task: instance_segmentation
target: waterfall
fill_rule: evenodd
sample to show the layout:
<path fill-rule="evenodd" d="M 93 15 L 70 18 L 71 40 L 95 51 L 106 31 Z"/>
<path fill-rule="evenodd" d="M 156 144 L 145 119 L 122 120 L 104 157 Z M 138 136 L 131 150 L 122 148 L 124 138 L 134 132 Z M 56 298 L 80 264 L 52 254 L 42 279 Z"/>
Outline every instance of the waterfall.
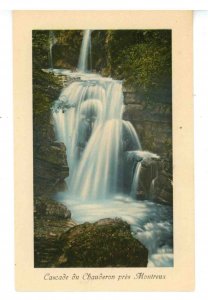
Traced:
<path fill-rule="evenodd" d="M 150 199 L 154 199 L 155 185 L 155 183 L 156 177 L 151 181 L 150 190 Z"/>
<path fill-rule="evenodd" d="M 93 200 L 106 199 L 111 195 L 120 191 L 117 182 L 120 155 L 122 150 L 122 131 L 123 123 L 122 119 L 123 103 L 123 95 L 121 82 L 109 79 L 97 77 L 92 79 L 83 80 L 79 82 L 74 82 L 64 89 L 53 107 L 53 117 L 55 125 L 57 139 L 65 143 L 67 150 L 67 157 L 70 170 L 70 176 L 68 180 L 70 187 L 70 193 L 73 198 L 77 198 L 83 200 Z"/>
<path fill-rule="evenodd" d="M 136 200 L 141 165 L 140 161 L 145 157 L 151 156 L 143 151 L 141 145 L 139 138 L 132 124 L 128 121 L 122 119 L 124 108 L 122 86 L 122 81 L 115 80 L 95 74 L 86 73 L 90 47 L 91 47 L 90 30 L 85 30 L 81 47 L 78 67 L 83 73 L 79 74 L 79 80 L 71 83 L 63 89 L 58 99 L 53 106 L 53 117 L 56 136 L 58 141 L 62 142 L 66 145 L 67 153 L 67 157 L 70 173 L 69 177 L 67 181 L 69 188 L 69 198 L 86 201 L 95 201 L 111 199 L 116 195 L 126 193 Z M 125 157 L 126 153 L 134 153 L 131 165 L 132 171 L 126 172 L 128 165 L 125 161 Z M 137 152 L 142 153 L 142 158 L 137 159 Z M 138 163 L 135 169 L 135 162 Z M 133 170 L 134 175 L 130 174 Z"/>
<path fill-rule="evenodd" d="M 137 198 L 137 194 L 139 179 L 140 174 L 142 165 L 141 162 L 138 162 L 136 165 L 136 166 L 133 178 L 131 189 L 131 196 L 134 200 L 135 199 Z"/>
<path fill-rule="evenodd" d="M 49 31 L 49 67 L 52 71 L 53 69 L 53 54 L 52 49 L 55 43 L 56 43 L 56 39 L 54 34 L 53 31 Z"/>
<path fill-rule="evenodd" d="M 83 72 L 86 72 L 88 69 L 88 59 L 89 49 L 90 51 L 91 54 L 91 35 L 91 30 L 86 30 L 85 29 L 80 52 L 80 53 L 78 65 L 78 69 Z M 91 55 L 90 53 L 90 64 L 92 64 L 91 59 Z"/>
<path fill-rule="evenodd" d="M 123 140 L 124 146 L 126 151 L 131 150 L 142 150 L 141 144 L 138 136 L 132 124 L 128 121 L 123 121 L 124 131 L 124 135 Z"/>

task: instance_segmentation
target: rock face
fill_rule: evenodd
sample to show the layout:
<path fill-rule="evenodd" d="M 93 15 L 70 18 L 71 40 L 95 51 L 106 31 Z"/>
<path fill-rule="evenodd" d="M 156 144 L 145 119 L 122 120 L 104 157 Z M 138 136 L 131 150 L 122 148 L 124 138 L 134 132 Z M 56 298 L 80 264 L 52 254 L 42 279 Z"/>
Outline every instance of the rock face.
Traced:
<path fill-rule="evenodd" d="M 141 200 L 146 199 L 152 199 L 152 197 L 151 192 L 152 194 L 151 187 L 152 181 L 154 180 L 158 173 L 160 161 L 158 158 L 158 160 L 154 159 L 151 159 L 147 161 L 143 160 L 141 163 L 141 168 L 138 185 L 137 195 L 137 199 Z"/>
<path fill-rule="evenodd" d="M 169 174 L 163 173 L 161 173 L 155 178 L 152 184 L 151 193 L 151 198 L 156 201 L 160 202 L 164 204 L 172 205 L 173 203 L 173 188 L 172 181 L 168 175 Z"/>
<path fill-rule="evenodd" d="M 33 140 L 34 172 L 34 195 L 39 196 L 47 194 L 52 192 L 58 184 L 62 183 L 69 173 L 66 156 L 66 149 L 63 143 L 59 143 L 55 141 L 55 137 L 54 130 L 51 118 L 51 108 L 53 101 L 57 99 L 63 86 L 59 79 L 52 75 L 43 72 L 43 71 L 34 69 L 33 72 Z"/>
<path fill-rule="evenodd" d="M 148 251 L 139 241 L 132 237 L 129 224 L 119 219 L 104 219 L 94 223 L 86 223 L 73 227 L 61 235 L 60 242 L 63 248 L 63 252 L 55 264 L 56 267 L 146 267 L 148 259 Z"/>
<path fill-rule="evenodd" d="M 143 149 L 159 154 L 161 156 L 167 156 L 171 160 L 172 152 L 172 107 L 171 102 L 157 102 L 142 100 L 141 96 L 137 92 L 129 91 L 125 91 L 124 94 L 125 110 L 124 115 L 124 119 L 129 121 L 133 124 L 140 139 Z"/>
<path fill-rule="evenodd" d="M 69 174 L 69 169 L 67 163 L 66 153 L 66 149 L 63 143 L 54 142 L 49 145 L 43 145 L 36 151 L 34 159 L 34 187 L 35 195 L 41 195 L 52 192 L 58 184 L 60 184 Z"/>
<path fill-rule="evenodd" d="M 173 194 L 172 175 L 165 171 L 167 161 L 165 163 L 162 158 L 155 159 L 157 158 L 152 158 L 147 160 L 143 159 L 141 162 L 141 168 L 140 172 L 138 185 L 136 197 L 138 200 L 142 200 L 149 199 L 165 204 L 172 205 L 173 203 Z"/>
<path fill-rule="evenodd" d="M 173 195 L 172 178 L 172 105 L 170 101 L 151 101 L 143 100 L 143 97 L 139 93 L 129 89 L 130 90 L 124 90 L 124 98 L 125 106 L 124 119 L 130 121 L 133 125 L 140 139 L 143 149 L 156 153 L 160 156 L 160 160 L 155 161 L 153 160 L 147 162 L 143 160 L 140 177 L 140 183 L 138 187 L 137 199 L 150 199 L 163 202 L 163 203 L 172 204 Z"/>
<path fill-rule="evenodd" d="M 64 205 L 43 197 L 39 197 L 34 199 L 34 266 L 39 268 L 44 267 L 51 267 L 56 259 L 60 256 L 62 252 L 62 248 L 59 239 L 62 233 L 66 231 L 71 227 L 77 224 L 71 220 L 71 212 Z"/>
<path fill-rule="evenodd" d="M 173 203 L 173 191 L 172 178 L 171 174 L 165 173 L 163 167 L 160 166 L 162 166 L 162 162 L 163 161 L 159 160 L 158 161 L 154 161 L 147 163 L 142 161 L 142 165 L 141 170 L 140 179 L 138 184 L 137 199 L 141 200 L 144 199 L 149 199 L 166 204 L 172 205 Z"/>

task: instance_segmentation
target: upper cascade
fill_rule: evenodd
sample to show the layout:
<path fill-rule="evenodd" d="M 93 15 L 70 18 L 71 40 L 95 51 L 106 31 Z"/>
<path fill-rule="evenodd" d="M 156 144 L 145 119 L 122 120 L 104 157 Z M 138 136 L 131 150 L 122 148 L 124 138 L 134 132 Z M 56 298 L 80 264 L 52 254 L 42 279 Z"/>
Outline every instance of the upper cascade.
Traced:
<path fill-rule="evenodd" d="M 88 71 L 88 67 L 89 53 L 90 51 L 90 60 L 91 58 L 91 30 L 85 30 L 84 33 L 81 47 L 79 59 L 78 66 L 78 70 L 83 72 L 87 72 Z"/>

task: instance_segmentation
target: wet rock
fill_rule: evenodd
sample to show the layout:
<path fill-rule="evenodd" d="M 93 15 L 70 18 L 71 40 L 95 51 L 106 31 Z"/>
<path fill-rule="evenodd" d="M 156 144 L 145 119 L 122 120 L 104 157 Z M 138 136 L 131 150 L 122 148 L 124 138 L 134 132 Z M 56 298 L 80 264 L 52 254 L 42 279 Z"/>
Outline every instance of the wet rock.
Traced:
<path fill-rule="evenodd" d="M 73 227 L 61 235 L 60 240 L 60 244 L 62 244 L 63 252 L 55 264 L 56 267 L 146 267 L 148 259 L 148 251 L 142 244 L 131 235 L 130 225 L 127 223 L 119 219 L 104 219 L 94 223 L 86 223 Z"/>
<path fill-rule="evenodd" d="M 152 192 L 151 198 L 156 201 L 165 204 L 172 205 L 173 203 L 173 189 L 172 180 L 169 178 L 167 174 L 159 174 L 154 180 L 154 182 L 152 186 L 152 189 L 151 194 Z"/>
<path fill-rule="evenodd" d="M 147 160 L 142 160 L 141 165 L 141 169 L 139 179 L 137 195 L 137 199 L 142 200 L 151 198 L 151 186 L 152 182 L 157 175 L 158 173 L 159 163 L 159 159 L 152 159 L 154 158 Z"/>
<path fill-rule="evenodd" d="M 137 191 L 135 191 L 135 198 L 138 200 L 145 200 L 149 199 L 167 204 L 172 205 L 173 198 L 172 175 L 172 171 L 171 158 L 168 159 L 163 157 L 161 158 L 154 154 L 147 151 L 134 151 L 127 153 L 127 165 L 131 166 L 130 167 L 131 171 L 132 165 L 134 166 L 132 175 L 128 172 L 126 179 L 126 182 L 128 177 L 133 178 L 136 169 L 139 163 L 140 165 L 140 169 L 138 177 L 138 182 Z M 141 160 L 138 159 L 141 158 Z"/>
<path fill-rule="evenodd" d="M 152 160 L 152 161 L 148 163 L 142 160 L 142 164 L 141 171 L 138 186 L 137 195 L 137 199 L 142 200 L 146 199 L 150 199 L 160 203 L 172 205 L 173 203 L 173 193 L 172 178 L 170 173 L 165 172 L 164 165 L 164 161 L 162 160 Z"/>

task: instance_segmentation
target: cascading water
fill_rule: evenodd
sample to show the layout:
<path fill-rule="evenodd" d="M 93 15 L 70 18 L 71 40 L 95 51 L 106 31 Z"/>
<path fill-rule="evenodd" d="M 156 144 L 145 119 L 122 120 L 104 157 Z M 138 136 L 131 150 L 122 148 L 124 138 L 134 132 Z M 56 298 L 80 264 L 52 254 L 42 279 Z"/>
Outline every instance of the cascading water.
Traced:
<path fill-rule="evenodd" d="M 68 181 L 70 186 L 70 195 L 79 200 L 98 200 L 106 199 L 115 194 L 121 192 L 118 185 L 118 180 L 119 160 L 121 160 L 122 150 L 122 131 L 123 123 L 122 119 L 123 103 L 122 85 L 121 82 L 116 81 L 99 77 L 94 78 L 73 83 L 63 90 L 53 109 L 54 109 L 53 117 L 55 122 L 56 133 L 59 140 L 65 143 L 67 150 L 67 154 L 70 171 L 70 176 Z M 131 139 L 134 144 L 138 145 L 138 139 L 135 134 L 131 134 Z M 132 127 L 130 132 L 132 133 Z"/>
<path fill-rule="evenodd" d="M 139 177 L 141 170 L 141 166 L 142 168 L 141 162 L 138 162 L 136 166 L 136 169 L 135 170 L 133 179 L 131 189 L 131 197 L 134 199 L 136 199 L 137 190 L 138 188 Z"/>
<path fill-rule="evenodd" d="M 83 39 L 81 47 L 80 56 L 79 55 L 78 69 L 81 71 L 86 72 L 88 69 L 88 57 L 89 51 L 91 52 L 91 30 L 85 30 L 84 33 Z M 90 55 L 90 62 L 91 60 L 91 54 Z"/>
<path fill-rule="evenodd" d="M 54 34 L 53 31 L 49 31 L 49 66 L 52 71 L 53 69 L 53 55 L 52 51 L 53 47 L 56 42 L 56 39 Z"/>
<path fill-rule="evenodd" d="M 70 174 L 67 180 L 68 191 L 57 195 L 57 199 L 69 206 L 77 221 L 81 222 L 90 221 L 95 221 L 103 217 L 121 217 L 131 224 L 134 235 L 149 249 L 149 266 L 172 266 L 173 262 L 172 245 L 172 213 L 171 208 L 148 201 L 135 201 L 142 164 L 141 160 L 147 160 L 151 157 L 157 158 L 157 155 L 142 150 L 140 142 L 133 125 L 129 122 L 122 119 L 124 108 L 122 86 L 122 82 L 108 78 L 104 78 L 99 75 L 86 73 L 90 43 L 90 29 L 84 32 L 78 68 L 80 73 L 64 72 L 71 77 L 79 77 L 77 81 L 71 83 L 63 89 L 58 100 L 54 104 L 52 111 L 56 136 L 58 140 L 66 145 L 68 162 Z M 54 74 L 63 74 L 62 70 L 54 70 Z M 126 181 L 128 181 L 127 188 L 123 188 Z"/>

